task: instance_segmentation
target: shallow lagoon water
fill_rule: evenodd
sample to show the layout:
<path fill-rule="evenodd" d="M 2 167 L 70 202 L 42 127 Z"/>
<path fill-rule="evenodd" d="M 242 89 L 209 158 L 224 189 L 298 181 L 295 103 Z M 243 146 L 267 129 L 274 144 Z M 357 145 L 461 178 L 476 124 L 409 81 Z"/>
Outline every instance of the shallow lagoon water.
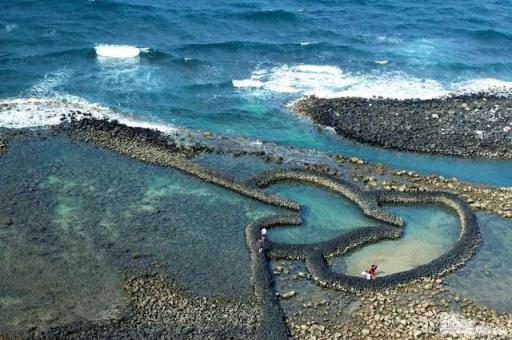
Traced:
<path fill-rule="evenodd" d="M 336 93 L 369 96 L 373 95 L 404 96 L 434 96 L 453 88 L 455 84 L 491 85 L 512 80 L 510 3 L 472 1 L 452 3 L 438 1 L 427 4 L 407 1 L 292 2 L 256 1 L 252 3 L 199 1 L 180 3 L 157 0 L 151 2 L 136 0 L 110 2 L 94 1 L 76 1 L 65 4 L 55 0 L 44 2 L 0 3 L 0 74 L 4 75 L 0 84 L 0 100 L 15 97 L 25 101 L 34 97 L 66 98 L 71 95 L 125 112 L 133 112 L 139 120 L 154 122 L 158 126 L 170 124 L 234 135 L 361 157 L 391 166 L 500 186 L 512 186 L 511 161 L 468 160 L 402 153 L 365 146 L 322 132 L 307 121 L 291 113 L 286 106 L 306 94 L 326 95 Z M 129 45 L 131 49 L 140 48 L 137 58 L 107 61 L 97 55 L 96 46 L 105 44 Z M 16 112 L 5 120 L 25 124 L 40 112 L 33 106 L 30 114 Z"/>
<path fill-rule="evenodd" d="M 249 274 L 249 256 L 245 241 L 244 227 L 249 222 L 278 210 L 173 170 L 149 166 L 91 146 L 71 143 L 65 138 L 52 138 L 47 140 L 15 140 L 11 142 L 7 153 L 0 158 L 2 177 L 0 192 L 3 203 L 0 207 L 0 304 L 2 308 L 0 326 L 5 330 L 25 330 L 32 326 L 53 326 L 81 319 L 98 319 L 114 317 L 124 308 L 123 282 L 125 273 L 138 273 L 150 270 L 168 274 L 191 293 L 204 296 L 216 295 L 232 297 L 250 297 Z"/>
<path fill-rule="evenodd" d="M 255 218 L 282 211 L 247 199 L 174 170 L 145 165 L 101 149 L 82 144 L 72 144 L 64 137 L 42 140 L 13 140 L 0 162 L 3 178 L 0 186 L 3 203 L 0 207 L 0 243 L 2 250 L 0 257 L 0 327 L 6 331 L 25 330 L 31 326 L 44 327 L 60 325 L 82 319 L 94 320 L 117 317 L 125 307 L 123 288 L 124 273 L 135 273 L 150 270 L 167 273 L 193 294 L 247 297 L 250 290 L 249 285 L 248 253 L 245 244 L 244 225 Z M 369 245 L 333 261 L 334 270 L 356 275 L 370 263 L 380 264 L 381 276 L 407 269 L 435 258 L 449 248 L 458 236 L 457 219 L 452 213 L 439 207 L 386 206 L 387 210 L 404 218 L 407 223 L 402 239 Z M 506 264 L 511 221 L 499 219 L 491 215 L 479 214 L 484 242 L 478 254 L 462 269 L 449 276 L 450 287 L 470 298 L 503 311 L 512 311 L 512 303 L 507 294 L 512 275 Z M 294 243 L 316 242 L 329 239 L 354 228 L 380 223 L 365 216 L 353 203 L 332 193 L 304 185 L 281 183 L 270 187 L 268 191 L 299 201 L 303 206 L 303 226 L 270 229 L 270 236 L 274 241 Z M 244 158 L 230 158 L 238 162 Z"/>
<path fill-rule="evenodd" d="M 246 180 L 263 172 L 273 170 L 280 166 L 271 162 L 266 162 L 261 158 L 254 156 L 245 156 L 235 157 L 230 154 L 205 153 L 197 155 L 192 160 L 202 166 L 229 177 L 239 180 Z"/>
<path fill-rule="evenodd" d="M 460 228 L 457 216 L 449 210 L 440 206 L 411 206 L 385 205 L 384 210 L 401 217 L 406 222 L 402 237 L 397 240 L 386 240 L 364 246 L 344 256 L 335 258 L 330 262 L 335 271 L 357 276 L 370 265 L 376 263 L 379 267 L 379 275 L 383 276 L 410 269 L 429 262 L 449 250 L 456 241 L 459 235 Z M 512 312 L 512 299 L 509 293 L 512 282 L 512 269 L 509 263 L 512 253 L 509 244 L 512 239 L 512 221 L 491 214 L 477 213 L 483 241 L 476 254 L 461 268 L 447 276 L 448 287 L 466 297 L 502 312 Z M 310 186 L 280 183 L 269 187 L 270 192 L 298 201 L 303 207 L 302 217 L 304 221 L 303 226 L 294 226 L 271 229 L 268 236 L 274 241 L 288 243 L 308 243 L 328 240 L 352 229 L 363 226 L 377 225 L 381 222 L 369 218 L 356 206 L 345 198 Z"/>

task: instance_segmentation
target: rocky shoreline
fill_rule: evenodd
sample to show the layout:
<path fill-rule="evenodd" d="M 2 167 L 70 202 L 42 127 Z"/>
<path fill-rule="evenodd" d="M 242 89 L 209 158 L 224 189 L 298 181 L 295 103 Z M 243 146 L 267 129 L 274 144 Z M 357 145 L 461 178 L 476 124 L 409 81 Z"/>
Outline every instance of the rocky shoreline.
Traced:
<path fill-rule="evenodd" d="M 509 314 L 499 314 L 491 309 L 477 305 L 449 290 L 443 279 L 427 279 L 413 284 L 387 289 L 379 292 L 340 296 L 334 297 L 328 293 L 322 300 L 298 294 L 288 299 L 281 299 L 285 311 L 290 313 L 287 320 L 292 339 L 453 339 L 507 339 L 511 336 L 512 318 Z M 280 265 L 282 272 L 277 279 L 297 274 Z M 344 300 L 344 310 L 340 310 L 336 305 L 339 300 Z"/>
<path fill-rule="evenodd" d="M 293 105 L 293 112 L 307 116 L 320 125 L 333 128 L 340 136 L 372 145 L 406 151 L 449 155 L 463 157 L 476 157 L 512 159 L 512 101 L 509 97 L 480 93 L 424 100 L 414 99 L 403 100 L 375 98 L 370 99 L 360 98 L 347 98 L 323 99 L 312 96 L 304 98 Z"/>

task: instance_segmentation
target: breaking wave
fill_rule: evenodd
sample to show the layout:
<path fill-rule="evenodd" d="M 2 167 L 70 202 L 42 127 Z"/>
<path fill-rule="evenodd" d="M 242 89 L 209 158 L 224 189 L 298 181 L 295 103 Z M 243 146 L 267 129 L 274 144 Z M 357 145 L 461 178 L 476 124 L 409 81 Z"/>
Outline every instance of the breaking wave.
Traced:
<path fill-rule="evenodd" d="M 171 133 L 177 130 L 173 125 L 152 121 L 142 119 L 132 114 L 119 112 L 112 109 L 86 100 L 75 96 L 65 95 L 39 98 L 35 97 L 12 98 L 0 100 L 0 127 L 9 128 L 28 128 L 45 127 L 59 124 L 72 118 L 79 120 L 85 117 L 103 118 L 114 119 L 126 125 L 154 129 L 167 133 Z"/>
<path fill-rule="evenodd" d="M 503 81 L 491 78 L 470 80 L 462 82 L 457 82 L 447 85 L 435 80 L 418 78 L 401 72 L 394 72 L 382 74 L 359 74 L 347 73 L 335 66 L 323 65 L 285 65 L 277 67 L 257 69 L 251 73 L 251 78 L 231 81 L 234 87 L 244 89 L 262 89 L 278 93 L 283 93 L 303 95 L 314 95 L 325 98 L 342 97 L 346 96 L 367 98 L 378 97 L 402 99 L 413 98 L 426 99 L 446 96 L 455 93 L 468 93 L 485 91 L 509 94 L 512 90 L 512 82 Z"/>
<path fill-rule="evenodd" d="M 126 45 L 112 45 L 100 44 L 95 47 L 96 54 L 98 57 L 107 58 L 122 59 L 135 58 L 139 56 L 141 52 L 147 52 L 150 50 L 146 48 L 140 48 L 132 46 Z"/>

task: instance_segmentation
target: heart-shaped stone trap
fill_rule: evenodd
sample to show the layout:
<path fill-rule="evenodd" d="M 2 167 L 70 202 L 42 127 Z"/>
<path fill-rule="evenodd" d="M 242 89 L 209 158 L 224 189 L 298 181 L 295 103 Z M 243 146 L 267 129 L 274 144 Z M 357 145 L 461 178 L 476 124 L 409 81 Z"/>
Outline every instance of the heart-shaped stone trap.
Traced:
<path fill-rule="evenodd" d="M 384 239 L 400 238 L 401 231 L 394 227 L 382 226 L 359 228 L 328 241 L 309 244 L 293 244 L 271 243 L 270 257 L 274 259 L 297 259 L 304 260 L 313 278 L 318 284 L 334 288 L 354 290 L 361 290 L 387 287 L 416 280 L 421 278 L 442 275 L 459 267 L 473 255 L 480 241 L 480 234 L 476 218 L 465 202 L 453 194 L 442 192 L 405 192 L 383 191 L 363 191 L 347 182 L 302 170 L 276 170 L 253 178 L 248 182 L 263 188 L 272 184 L 285 181 L 309 183 L 347 197 L 359 206 L 365 214 L 378 220 L 392 224 L 398 227 L 404 226 L 402 220 L 395 216 L 390 215 L 381 208 L 380 204 L 399 204 L 442 205 L 451 210 L 458 215 L 460 226 L 460 234 L 457 241 L 450 250 L 429 262 L 408 270 L 382 277 L 377 280 L 368 280 L 358 277 L 334 272 L 327 263 L 326 258 L 344 254 L 369 242 L 375 242 Z M 266 227 L 288 224 L 297 224 L 296 218 L 278 218 L 275 222 L 265 221 Z M 249 236 L 258 235 L 247 232 Z"/>

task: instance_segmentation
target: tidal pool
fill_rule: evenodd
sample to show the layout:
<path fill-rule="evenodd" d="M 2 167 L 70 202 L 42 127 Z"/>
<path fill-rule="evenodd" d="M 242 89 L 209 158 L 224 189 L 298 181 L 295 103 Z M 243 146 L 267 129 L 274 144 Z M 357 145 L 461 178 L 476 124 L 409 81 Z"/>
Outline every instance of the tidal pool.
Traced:
<path fill-rule="evenodd" d="M 450 249 L 458 239 L 460 228 L 457 216 L 449 209 L 439 206 L 385 205 L 384 209 L 390 213 L 401 217 L 405 222 L 402 238 L 395 240 L 385 240 L 359 248 L 346 255 L 334 258 L 331 262 L 334 271 L 350 275 L 359 276 L 361 272 L 374 263 L 379 266 L 379 275 L 384 276 L 411 269 L 419 265 L 430 262 Z M 512 256 L 512 249 L 509 245 L 512 240 L 512 220 L 501 218 L 493 214 L 478 213 L 477 216 L 483 240 L 476 254 L 461 268 L 447 276 L 448 287 L 461 295 L 502 312 L 512 312 L 512 297 L 509 290 L 512 285 L 512 267 L 509 263 Z M 354 204 L 342 196 L 310 186 L 286 183 L 280 183 L 271 186 L 268 191 L 298 201 L 302 206 L 302 217 L 305 223 L 300 226 L 284 226 L 280 228 L 274 228 L 269 231 L 269 236 L 273 241 L 287 243 L 310 243 L 331 239 L 355 228 L 382 223 L 368 217 Z"/>
<path fill-rule="evenodd" d="M 191 293 L 204 296 L 250 297 L 249 255 L 245 241 L 245 225 L 253 220 L 281 210 L 246 198 L 227 190 L 204 182 L 175 170 L 149 166 L 85 144 L 71 143 L 66 137 L 54 137 L 47 139 L 21 138 L 11 141 L 6 154 L 0 157 L 0 201 L 0 328 L 5 332 L 23 331 L 31 327 L 51 327 L 82 319 L 93 320 L 117 317 L 125 307 L 123 284 L 125 274 L 157 271 L 169 275 Z"/>

